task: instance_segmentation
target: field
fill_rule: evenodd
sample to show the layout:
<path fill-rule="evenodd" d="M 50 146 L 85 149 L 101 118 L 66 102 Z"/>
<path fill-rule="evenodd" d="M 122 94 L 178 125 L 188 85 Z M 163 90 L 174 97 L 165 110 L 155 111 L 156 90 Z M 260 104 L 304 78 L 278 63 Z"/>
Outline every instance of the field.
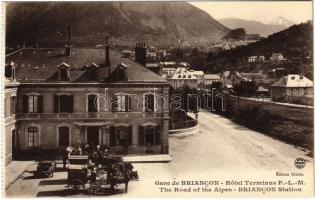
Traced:
<path fill-rule="evenodd" d="M 300 108 L 282 105 L 278 105 L 270 103 L 264 102 L 259 102 L 243 99 L 239 99 L 231 96 L 227 98 L 227 115 L 233 119 L 233 121 L 246 126 L 250 128 L 271 136 L 288 143 L 305 148 L 313 152 L 313 109 L 309 108 Z"/>

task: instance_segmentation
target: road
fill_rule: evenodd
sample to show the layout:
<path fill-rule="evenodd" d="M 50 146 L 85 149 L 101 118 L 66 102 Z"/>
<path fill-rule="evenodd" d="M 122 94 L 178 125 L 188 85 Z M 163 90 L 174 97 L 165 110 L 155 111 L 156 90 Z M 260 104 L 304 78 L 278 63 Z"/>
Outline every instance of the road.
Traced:
<path fill-rule="evenodd" d="M 191 180 L 244 180 L 245 177 L 248 180 L 275 180 L 277 172 L 289 173 L 294 172 L 299 172 L 303 173 L 303 178 L 308 177 L 307 181 L 310 188 L 312 179 L 313 159 L 307 155 L 309 151 L 282 142 L 236 124 L 229 120 L 218 115 L 207 112 L 199 112 L 199 133 L 184 137 L 171 137 L 169 142 L 172 159 L 171 163 L 140 163 L 134 164 L 135 169 L 139 171 L 140 181 L 130 182 L 128 194 L 115 194 L 119 196 L 140 196 L 144 197 L 153 196 L 164 196 L 171 197 L 178 195 L 188 196 L 182 193 L 161 193 L 156 181 Z M 6 192 L 8 196 L 14 195 L 31 196 L 80 196 L 83 194 L 69 194 L 65 192 L 66 172 L 57 172 L 53 179 L 41 180 L 28 178 L 31 173 L 25 172 L 22 177 L 13 184 Z M 306 167 L 302 169 L 297 169 L 294 165 L 295 159 L 300 157 L 307 160 Z"/>

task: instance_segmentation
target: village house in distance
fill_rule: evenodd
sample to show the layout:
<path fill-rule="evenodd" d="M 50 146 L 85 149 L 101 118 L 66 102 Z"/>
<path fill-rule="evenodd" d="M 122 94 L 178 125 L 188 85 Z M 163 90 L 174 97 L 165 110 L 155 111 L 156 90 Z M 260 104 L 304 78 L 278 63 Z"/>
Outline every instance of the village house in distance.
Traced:
<path fill-rule="evenodd" d="M 65 148 L 70 145 L 75 147 L 82 145 L 89 144 L 93 146 L 100 145 L 109 147 L 112 152 L 128 154 L 135 153 L 168 154 L 169 110 L 168 111 L 169 85 L 165 79 L 141 65 L 145 63 L 146 51 L 145 44 L 137 44 L 135 54 L 136 62 L 121 55 L 116 50 L 111 49 L 106 38 L 105 48 L 74 48 L 69 43 L 63 48 L 23 48 L 6 56 L 6 76 L 7 80 L 5 89 L 6 137 L 6 165 L 19 152 L 37 149 Z M 161 95 L 166 98 L 156 98 Z"/>

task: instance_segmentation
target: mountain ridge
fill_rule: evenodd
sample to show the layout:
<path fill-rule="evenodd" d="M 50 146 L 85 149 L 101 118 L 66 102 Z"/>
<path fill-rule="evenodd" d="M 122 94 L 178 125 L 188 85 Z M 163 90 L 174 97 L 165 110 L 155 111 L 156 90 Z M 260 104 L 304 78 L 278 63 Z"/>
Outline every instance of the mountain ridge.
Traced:
<path fill-rule="evenodd" d="M 207 13 L 185 2 L 79 2 L 73 3 L 67 2 L 49 3 L 45 2 L 29 3 L 9 3 L 7 6 L 7 19 L 6 38 L 7 44 L 20 44 L 24 41 L 27 43 L 39 43 L 40 46 L 44 45 L 57 46 L 64 44 L 67 35 L 66 28 L 68 23 L 71 27 L 74 44 L 81 46 L 89 46 L 104 43 L 104 35 L 110 35 L 113 40 L 130 45 L 138 41 L 142 41 L 154 44 L 158 44 L 173 45 L 175 41 L 188 39 L 193 42 L 203 42 L 211 40 L 219 40 L 227 34 L 230 30 L 218 22 Z"/>
<path fill-rule="evenodd" d="M 259 34 L 264 37 L 266 37 L 272 34 L 283 30 L 289 27 L 287 26 L 271 24 L 266 24 L 258 21 L 252 20 L 248 20 L 237 18 L 223 18 L 218 20 L 220 23 L 231 29 L 242 28 L 244 28 L 247 34 Z"/>

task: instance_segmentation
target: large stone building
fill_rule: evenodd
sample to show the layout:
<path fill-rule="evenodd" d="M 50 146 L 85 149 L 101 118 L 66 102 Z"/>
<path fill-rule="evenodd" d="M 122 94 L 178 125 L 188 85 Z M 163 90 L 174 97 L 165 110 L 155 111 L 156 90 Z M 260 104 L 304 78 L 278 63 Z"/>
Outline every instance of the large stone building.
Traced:
<path fill-rule="evenodd" d="M 95 48 L 72 48 L 69 44 L 64 48 L 25 48 L 6 56 L 7 68 L 15 70 L 15 76 L 20 85 L 12 84 L 6 85 L 6 97 L 16 93 L 16 115 L 6 115 L 6 140 L 8 163 L 10 159 L 11 150 L 24 151 L 31 149 L 65 148 L 69 145 L 78 146 L 88 143 L 93 146 L 102 145 L 109 147 L 113 151 L 123 153 L 168 153 L 169 109 L 169 85 L 166 80 L 137 63 L 120 55 L 117 51 L 111 49 L 106 44 L 105 49 Z M 144 54 L 136 56 L 137 61 L 144 65 L 141 59 L 145 57 L 145 49 L 141 49 L 145 45 L 137 45 L 136 54 Z M 8 103 L 5 110 L 9 109 Z M 8 72 L 7 77 L 11 76 Z"/>
<path fill-rule="evenodd" d="M 16 125 L 16 109 L 17 93 L 17 89 L 19 85 L 16 81 L 14 77 L 14 72 L 13 68 L 8 67 L 6 71 L 6 76 L 7 74 L 10 78 L 5 79 L 5 83 L 4 94 L 5 92 L 4 105 L 5 129 L 5 141 L 10 141 L 6 143 L 5 152 L 6 150 L 5 159 L 5 163 L 8 164 L 12 159 L 13 155 L 15 155 L 17 149 L 16 148 L 16 144 L 18 140 L 17 136 Z"/>

